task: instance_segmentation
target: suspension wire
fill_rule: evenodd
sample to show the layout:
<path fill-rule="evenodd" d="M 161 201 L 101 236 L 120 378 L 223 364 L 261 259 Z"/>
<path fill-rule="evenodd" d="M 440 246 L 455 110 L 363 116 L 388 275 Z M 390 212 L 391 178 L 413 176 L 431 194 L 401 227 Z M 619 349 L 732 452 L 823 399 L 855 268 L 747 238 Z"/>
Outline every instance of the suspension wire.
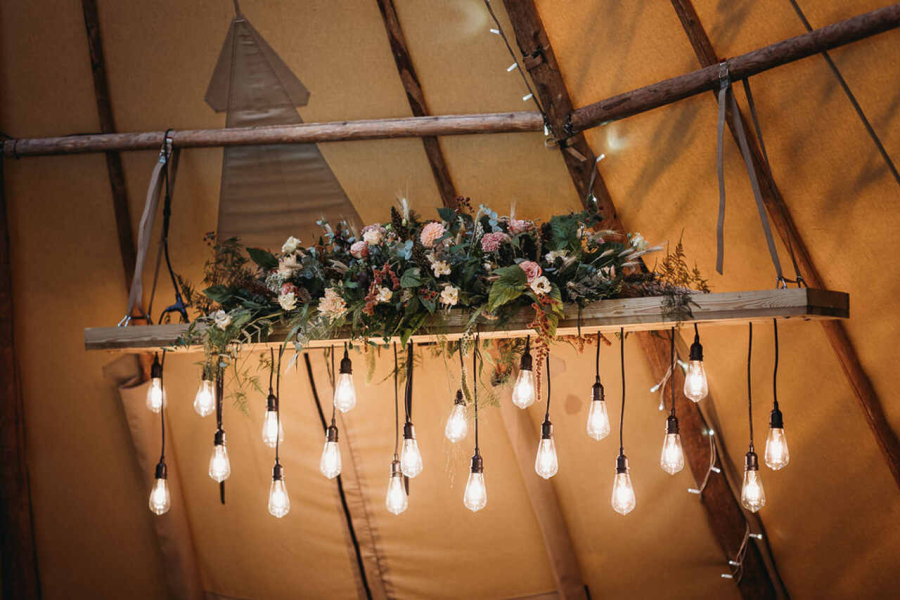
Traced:
<path fill-rule="evenodd" d="M 596 339 L 597 344 L 595 362 L 596 374 L 596 379 L 599 380 L 600 376 L 600 352 L 601 338 L 601 334 L 598 330 L 597 334 Z"/>
<path fill-rule="evenodd" d="M 545 360 L 547 380 L 547 397 L 545 417 L 545 421 L 549 420 L 551 393 L 550 367 L 549 362 L 550 354 L 548 350 Z"/>
<path fill-rule="evenodd" d="M 773 319 L 775 348 L 774 353 L 775 356 L 773 378 L 773 405 L 776 411 L 779 407 L 777 397 L 777 378 L 779 359 L 779 347 L 778 334 L 777 319 Z"/>
<path fill-rule="evenodd" d="M 394 358 L 394 389 L 395 411 L 395 436 L 394 459 L 395 461 L 397 459 L 399 451 L 399 410 L 398 387 L 398 375 L 399 367 L 398 362 L 397 345 L 395 341 L 393 344 Z"/>
<path fill-rule="evenodd" d="M 751 372 L 752 344 L 753 325 L 751 321 L 749 324 L 748 348 L 747 369 L 748 408 L 750 440 L 750 451 L 753 451 L 753 431 L 752 408 Z"/>
<path fill-rule="evenodd" d="M 331 349 L 331 366 L 332 380 L 333 396 L 336 395 L 337 378 L 337 374 L 335 370 L 335 351 L 333 347 Z M 331 426 L 335 426 L 336 410 L 336 405 L 333 397 L 332 406 Z M 346 353 L 346 342 L 344 346 Z"/>
<path fill-rule="evenodd" d="M 413 380 L 413 343 L 409 341 L 407 351 L 407 371 L 405 387 L 405 423 L 411 423 L 412 413 L 412 402 Z"/>
<path fill-rule="evenodd" d="M 161 368 L 160 384 L 161 398 L 160 412 L 161 432 L 161 447 L 160 462 L 165 462 L 165 422 L 164 413 L 166 402 L 164 382 L 164 366 L 166 354 L 166 349 L 163 347 L 162 359 L 160 364 Z"/>
<path fill-rule="evenodd" d="M 276 378 L 276 432 L 275 459 L 276 465 L 280 464 L 279 457 L 279 443 L 281 435 L 280 416 L 280 384 L 281 362 L 283 354 L 280 350 L 278 360 Z"/>
<path fill-rule="evenodd" d="M 674 386 L 675 382 L 675 328 L 672 326 L 670 336 L 670 374 L 669 385 L 671 400 L 671 415 L 675 416 L 676 413 L 675 408 L 675 390 Z"/>
<path fill-rule="evenodd" d="M 479 429 L 478 406 L 478 401 L 477 396 L 479 379 L 478 372 L 477 360 L 480 353 L 479 345 L 480 339 L 480 331 L 476 332 L 475 345 L 473 352 L 473 395 L 475 414 L 474 418 L 475 428 L 475 454 L 479 454 Z"/>
<path fill-rule="evenodd" d="M 625 404 L 625 397 L 626 393 L 625 384 L 624 346 L 625 335 L 624 332 L 624 326 L 620 330 L 620 356 L 621 366 L 622 388 L 622 396 L 619 431 L 620 445 L 619 455 L 624 454 L 623 433 L 623 428 Z"/>
<path fill-rule="evenodd" d="M 275 364 L 274 352 L 274 348 L 270 346 L 270 364 L 269 383 L 269 387 L 270 395 L 273 391 L 273 380 Z"/>

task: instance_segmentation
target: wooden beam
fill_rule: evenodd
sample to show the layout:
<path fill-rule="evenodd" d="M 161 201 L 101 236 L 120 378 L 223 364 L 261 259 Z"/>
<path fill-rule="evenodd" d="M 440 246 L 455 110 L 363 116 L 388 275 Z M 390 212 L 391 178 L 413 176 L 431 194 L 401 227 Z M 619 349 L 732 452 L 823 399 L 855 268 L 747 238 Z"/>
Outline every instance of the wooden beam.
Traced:
<path fill-rule="evenodd" d="M 690 295 L 689 300 L 692 315 L 677 315 L 665 307 L 666 298 L 648 297 L 602 300 L 579 311 L 575 305 L 567 306 L 557 329 L 557 335 L 577 335 L 579 331 L 583 334 L 598 332 L 639 331 L 667 329 L 673 325 L 686 323 L 721 324 L 771 323 L 772 318 L 802 320 L 836 319 L 849 318 L 849 299 L 846 293 L 804 288 Z M 84 330 L 85 350 L 143 350 L 174 346 L 179 336 L 185 333 L 189 327 L 186 323 L 148 326 L 88 328 Z M 459 339 L 463 336 L 469 321 L 469 312 L 462 310 L 453 310 L 425 324 L 422 334 L 411 336 L 414 343 Z M 524 308 L 522 313 L 501 327 L 483 330 L 480 335 L 485 338 L 525 337 L 535 332 L 527 324 L 533 320 L 533 310 Z M 333 338 L 312 341 L 307 347 L 340 346 L 348 340 L 347 334 L 339 334 Z M 283 343 L 287 329 L 276 327 L 267 342 L 275 345 Z M 182 351 L 200 351 L 202 347 L 196 346 Z M 371 340 L 380 343 L 382 338 Z"/>
<path fill-rule="evenodd" d="M 422 87 L 412 61 L 394 5 L 393 0 L 376 0 L 382 16 L 393 56 L 413 115 L 417 117 L 430 116 Z M 457 195 L 437 137 L 433 136 L 422 136 L 422 142 L 444 206 L 455 208 Z"/>
<path fill-rule="evenodd" d="M 890 425 L 884 412 L 882 402 L 864 368 L 843 323 L 839 322 L 823 323 L 826 335 L 841 365 L 896 483 L 900 488 L 900 440 Z M 762 153 L 760 145 L 746 119 L 740 114 L 747 136 L 754 170 L 759 181 L 764 203 L 772 223 L 785 245 L 793 249 L 801 273 L 809 285 L 820 288 L 825 285 L 804 241 L 798 230 L 788 207 L 775 182 Z M 690 0 L 672 0 L 672 4 L 690 40 L 696 55 L 702 65 L 716 65 L 718 59 L 709 37 L 704 29 Z M 727 120 L 733 136 L 737 136 L 730 115 Z"/>
<path fill-rule="evenodd" d="M 704 506 L 712 530 L 728 560 L 733 559 L 743 538 L 745 523 L 741 508 L 724 478 L 719 478 L 704 490 Z M 682 419 L 681 427 L 684 450 L 699 486 L 706 475 L 702 465 L 709 465 L 709 446 L 702 433 L 707 429 L 697 406 L 688 401 L 686 418 Z M 541 44 L 534 50 L 540 50 L 546 56 L 549 43 L 533 0 L 518 2 L 505 0 L 523 52 L 536 44 Z M 749 550 L 743 567 L 745 576 L 739 582 L 742 594 L 748 598 L 774 598 L 774 582 L 766 568 L 758 549 L 754 545 Z M 547 93 L 541 98 L 544 108 L 552 113 L 558 105 L 563 108 L 559 112 L 569 115 L 571 101 L 557 65 L 541 70 L 540 65 L 532 71 L 538 71 Z M 653 336 L 643 333 L 639 335 L 642 347 L 654 371 L 669 364 L 669 352 Z M 603 194 L 595 194 L 601 209 L 607 217 L 605 227 L 625 231 L 606 188 L 602 185 Z M 586 196 L 579 183 L 584 181 L 584 169 L 573 168 L 571 161 L 566 160 L 571 177 L 582 198 Z M 584 142 L 588 159 L 593 160 L 594 154 Z M 603 182 L 599 172 L 597 179 Z"/>
<path fill-rule="evenodd" d="M 38 570 L 26 449 L 26 432 L 24 424 L 24 413 L 14 340 L 12 282 L 8 212 L 4 191 L 3 160 L 0 156 L 0 279 L 0 383 L 0 488 L 0 577 L 2 581 L 2 598 L 10 600 L 22 600 L 41 597 L 41 588 Z"/>
<path fill-rule="evenodd" d="M 96 0 L 81 0 L 88 42 L 89 53 L 100 126 L 102 133 L 113 133 L 117 131 L 112 110 L 101 36 L 98 11 Z M 126 282 L 126 287 L 130 289 L 136 262 L 136 248 L 131 227 L 131 223 L 124 171 L 120 154 L 116 151 L 109 151 L 105 153 L 113 201 L 120 251 Z M 142 314 L 140 299 L 136 314 Z"/>
<path fill-rule="evenodd" d="M 176 131 L 171 133 L 174 145 L 181 148 L 306 143 L 453 135 L 540 131 L 543 126 L 541 115 L 535 112 L 513 112 L 481 115 L 461 115 L 304 124 L 299 125 Z M 900 26 L 900 4 L 894 4 L 727 60 L 732 78 L 743 78 L 896 28 Z M 712 66 L 615 96 L 575 110 L 571 120 L 573 133 L 660 107 L 714 89 L 718 84 L 718 66 Z M 81 135 L 62 137 L 7 140 L 2 144 L 5 156 L 32 156 L 117 151 L 157 150 L 163 143 L 164 131 L 133 133 Z"/>

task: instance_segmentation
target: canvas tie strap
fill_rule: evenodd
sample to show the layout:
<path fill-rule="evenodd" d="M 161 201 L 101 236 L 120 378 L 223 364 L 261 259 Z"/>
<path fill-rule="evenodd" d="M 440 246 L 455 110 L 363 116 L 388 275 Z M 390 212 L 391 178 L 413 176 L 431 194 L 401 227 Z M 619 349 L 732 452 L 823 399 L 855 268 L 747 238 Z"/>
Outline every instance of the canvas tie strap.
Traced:
<path fill-rule="evenodd" d="M 165 170 L 168 162 L 169 166 L 170 189 L 173 189 L 176 175 L 179 155 L 179 150 L 173 148 L 171 138 L 166 136 L 158 160 L 153 169 L 151 176 L 139 229 L 137 254 L 133 278 L 128 300 L 126 314 L 118 325 L 126 326 L 130 323 L 133 314 L 143 297 L 143 269 L 146 261 L 156 217 L 164 187 Z M 150 318 L 146 313 L 142 315 L 150 324 Z"/>
<path fill-rule="evenodd" d="M 717 151 L 719 190 L 719 213 L 717 223 L 717 257 L 716 270 L 723 275 L 724 250 L 725 189 L 724 174 L 724 129 L 727 110 L 731 110 L 732 125 L 737 137 L 740 150 L 744 159 L 770 255 L 775 268 L 778 282 L 784 287 L 786 281 L 783 275 L 777 250 L 771 230 L 749 148 L 740 113 L 733 95 L 727 63 L 722 61 L 719 72 L 720 79 L 717 139 Z"/>

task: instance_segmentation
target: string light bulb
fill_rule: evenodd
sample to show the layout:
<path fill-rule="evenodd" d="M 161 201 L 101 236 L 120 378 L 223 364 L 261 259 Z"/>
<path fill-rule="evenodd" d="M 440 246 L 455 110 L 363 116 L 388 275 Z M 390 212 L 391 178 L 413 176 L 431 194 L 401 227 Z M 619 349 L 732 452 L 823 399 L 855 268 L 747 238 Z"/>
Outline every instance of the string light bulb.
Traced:
<path fill-rule="evenodd" d="M 156 353 L 151 368 L 151 375 L 146 397 L 146 407 L 154 413 L 159 413 L 166 403 L 166 392 L 163 383 L 163 368 Z"/>
<path fill-rule="evenodd" d="M 784 429 L 783 416 L 779 408 L 777 396 L 777 379 L 779 352 L 777 321 L 773 319 L 775 347 L 775 363 L 773 377 L 773 409 L 770 414 L 769 427 L 764 456 L 766 465 L 773 470 L 779 470 L 787 466 L 790 460 L 790 456 Z"/>
<path fill-rule="evenodd" d="M 386 507 L 388 511 L 395 515 L 401 515 L 408 507 L 408 498 L 403 480 L 403 475 L 401 469 L 401 464 L 395 453 L 391 466 L 391 475 L 388 486 L 386 497 Z"/>
<path fill-rule="evenodd" d="M 670 361 L 671 377 L 669 381 L 669 387 L 671 399 L 671 411 L 666 423 L 666 432 L 661 452 L 660 463 L 662 469 L 673 476 L 684 468 L 684 456 L 679 431 L 679 426 L 675 410 L 675 403 L 674 376 L 676 363 L 675 358 L 675 328 L 673 327 L 670 333 Z"/>
<path fill-rule="evenodd" d="M 208 472 L 210 477 L 215 481 L 220 483 L 228 478 L 231 473 L 231 469 L 226 444 L 225 433 L 222 429 L 218 429 L 215 434 L 213 451 L 210 458 Z"/>
<path fill-rule="evenodd" d="M 549 419 L 551 392 L 551 378 L 550 373 L 549 354 L 545 360 L 547 375 L 547 397 L 545 417 L 541 427 L 541 436 L 535 460 L 535 470 L 538 475 L 547 480 L 558 472 L 558 460 L 553 433 L 553 426 Z"/>
<path fill-rule="evenodd" d="M 470 473 L 467 482 L 464 495 L 464 506 L 473 512 L 477 512 L 486 506 L 487 498 L 486 488 L 483 471 L 483 460 L 477 447 L 472 458 Z"/>
<path fill-rule="evenodd" d="M 352 376 L 352 362 L 348 354 L 347 346 L 345 344 L 344 351 L 344 355 L 340 364 L 340 369 L 334 394 L 334 406 L 344 414 L 355 407 L 357 402 L 356 392 Z"/>
<path fill-rule="evenodd" d="M 695 322 L 695 337 L 690 349 L 688 368 L 685 378 L 684 385 L 684 395 L 693 401 L 698 402 L 705 398 L 708 394 L 708 385 L 707 376 L 703 360 L 703 348 L 700 342 L 698 327 Z"/>
<path fill-rule="evenodd" d="M 412 479 L 422 472 L 424 465 L 415 436 L 414 425 L 410 422 L 404 423 L 403 434 L 403 441 L 400 461 L 403 475 Z"/>
<path fill-rule="evenodd" d="M 278 397 L 274 394 L 270 384 L 269 394 L 267 398 L 267 403 L 262 426 L 262 438 L 264 443 L 273 449 L 277 443 L 284 443 L 284 429 L 279 417 L 278 406 Z"/>
<path fill-rule="evenodd" d="M 205 372 L 201 381 L 193 403 L 193 407 L 196 413 L 201 417 L 205 417 L 211 414 L 215 411 L 215 394 L 212 380 L 207 377 Z"/>
<path fill-rule="evenodd" d="M 456 443 L 466 438 L 468 430 L 467 421 L 467 407 L 461 390 L 457 390 L 456 397 L 445 427 L 445 437 L 452 443 Z"/>
<path fill-rule="evenodd" d="M 526 346 L 521 359 L 519 372 L 513 389 L 512 400 L 515 405 L 524 410 L 535 402 L 535 380 L 533 370 L 533 360 L 530 351 L 530 335 L 526 339 Z"/>
<path fill-rule="evenodd" d="M 616 472 L 611 497 L 611 505 L 614 511 L 624 516 L 631 512 L 637 503 L 630 475 L 628 460 L 624 453 L 623 432 L 625 401 L 625 375 L 624 352 L 624 328 L 620 328 L 620 350 L 622 385 L 622 398 L 619 427 L 620 449 L 616 461 Z"/>
<path fill-rule="evenodd" d="M 320 472 L 330 480 L 341 474 L 342 466 L 340 447 L 338 441 L 338 427 L 333 423 L 327 428 L 326 439 L 320 462 Z"/>
<path fill-rule="evenodd" d="M 601 339 L 601 335 L 598 331 L 597 336 L 596 361 L 596 376 L 591 393 L 591 403 L 588 416 L 586 429 L 589 436 L 598 441 L 602 440 L 610 434 L 610 425 L 605 397 L 605 391 L 600 379 L 599 368 L 599 360 Z"/>
<path fill-rule="evenodd" d="M 290 512 L 291 504 L 283 473 L 283 467 L 280 463 L 276 462 L 273 471 L 273 475 L 269 493 L 268 504 L 268 510 L 271 515 L 277 518 L 281 518 L 285 516 Z"/>
<path fill-rule="evenodd" d="M 149 498 L 149 507 L 152 512 L 157 515 L 162 515 L 169 511 L 171 504 L 171 498 L 167 482 L 167 467 L 165 462 L 161 460 L 156 467 L 155 479 Z"/>
<path fill-rule="evenodd" d="M 749 326 L 747 372 L 748 408 L 749 431 L 750 435 L 749 450 L 745 456 L 745 466 L 741 492 L 741 503 L 744 508 L 755 513 L 765 506 L 766 500 L 765 492 L 759 472 L 758 457 L 754 450 L 753 435 L 751 374 L 752 344 L 752 338 L 753 326 L 751 322 Z"/>

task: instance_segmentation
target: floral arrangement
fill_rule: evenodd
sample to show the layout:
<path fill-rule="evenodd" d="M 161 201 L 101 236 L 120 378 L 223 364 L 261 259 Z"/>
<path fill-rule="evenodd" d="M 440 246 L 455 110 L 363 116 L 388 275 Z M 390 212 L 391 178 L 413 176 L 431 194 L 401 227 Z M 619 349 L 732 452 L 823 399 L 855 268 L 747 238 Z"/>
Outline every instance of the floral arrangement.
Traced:
<path fill-rule="evenodd" d="M 203 313 L 181 340 L 182 344 L 204 343 L 208 356 L 234 353 L 233 346 L 264 339 L 276 324 L 288 327 L 287 341 L 300 350 L 310 339 L 327 338 L 342 328 L 342 337 L 374 341 L 398 336 L 403 342 L 426 326 L 431 333 L 440 333 L 441 316 L 451 309 L 465 310 L 468 331 L 472 333 L 480 322 L 496 328 L 524 310 L 532 309 L 535 334 L 546 343 L 553 337 L 565 303 L 582 306 L 607 298 L 659 294 L 659 282 L 653 273 L 641 272 L 639 257 L 653 250 L 640 234 L 625 234 L 598 229 L 602 216 L 594 209 L 554 216 L 546 223 L 500 215 L 483 204 L 474 211 L 468 198 L 460 198 L 456 209 L 440 208 L 436 219 L 424 220 L 403 201 L 391 210 L 390 222 L 368 225 L 358 232 L 346 223 L 318 222 L 324 232 L 314 245 L 303 247 L 300 240 L 290 236 L 277 253 L 257 248 L 243 248 L 235 238 L 219 242 L 209 237 L 214 257 L 207 262 L 203 293 L 196 293 L 182 280 L 192 304 Z"/>

